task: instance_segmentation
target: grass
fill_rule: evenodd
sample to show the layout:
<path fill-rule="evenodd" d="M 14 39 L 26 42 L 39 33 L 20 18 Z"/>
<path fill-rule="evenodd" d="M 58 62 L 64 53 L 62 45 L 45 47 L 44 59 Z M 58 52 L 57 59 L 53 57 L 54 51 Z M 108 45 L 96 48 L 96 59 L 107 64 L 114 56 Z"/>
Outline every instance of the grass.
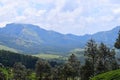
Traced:
<path fill-rule="evenodd" d="M 63 56 L 52 54 L 35 54 L 37 55 L 32 55 L 43 59 L 56 59 L 65 58 Z"/>
<path fill-rule="evenodd" d="M 8 46 L 0 45 L 0 50 L 5 50 L 14 52 L 18 52 L 18 51 L 12 48 L 6 47 Z"/>
<path fill-rule="evenodd" d="M 120 80 L 120 69 L 119 69 L 117 70 L 116 70 L 108 72 L 101 74 L 98 75 L 90 79 L 91 80 Z"/>

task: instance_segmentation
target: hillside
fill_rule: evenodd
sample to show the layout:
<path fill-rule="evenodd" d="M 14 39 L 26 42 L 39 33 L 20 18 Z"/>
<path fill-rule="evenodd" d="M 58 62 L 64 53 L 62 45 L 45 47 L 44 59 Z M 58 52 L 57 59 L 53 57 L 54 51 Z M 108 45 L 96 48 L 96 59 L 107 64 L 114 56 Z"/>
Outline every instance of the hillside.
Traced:
<path fill-rule="evenodd" d="M 101 74 L 98 75 L 91 79 L 92 80 L 120 80 L 120 69 L 118 70 L 116 70 L 108 72 Z"/>
<path fill-rule="evenodd" d="M 8 51 L 0 50 L 0 63 L 1 63 L 6 67 L 13 67 L 13 66 L 16 62 L 20 62 L 24 64 L 27 68 L 32 68 L 32 70 L 35 66 L 35 64 L 38 59 L 39 58 L 28 55 L 21 54 L 13 52 Z"/>
<path fill-rule="evenodd" d="M 13 52 L 18 52 L 18 51 L 12 48 L 10 48 L 6 46 L 0 45 L 0 50 L 5 50 Z"/>
<path fill-rule="evenodd" d="M 79 39 L 75 39 L 68 36 L 68 37 L 65 35 L 52 31 L 48 31 L 43 29 L 38 26 L 33 25 L 29 24 L 15 24 L 14 23 L 6 25 L 6 27 L 0 29 L 0 44 L 3 45 L 14 48 L 15 49 L 19 51 L 21 51 L 25 53 L 36 53 L 40 52 L 47 53 L 54 53 L 59 52 L 59 53 L 63 52 L 67 52 L 72 49 L 76 47 L 80 47 L 79 44 L 73 44 L 74 43 L 79 43 Z"/>
<path fill-rule="evenodd" d="M 96 40 L 99 44 L 99 42 L 103 42 L 108 45 L 112 47 L 114 43 L 117 36 L 117 32 L 119 31 L 120 27 L 120 26 L 117 27 L 109 31 L 99 32 L 95 34 L 91 35 L 87 34 L 89 35 L 78 36 L 71 34 L 63 34 L 53 31 L 43 29 L 38 26 L 30 24 L 26 24 L 10 23 L 12 24 L 7 24 L 5 27 L 1 28 L 0 29 L 0 45 L 8 47 L 13 49 L 19 52 L 26 53 L 38 54 L 38 53 L 55 54 L 65 55 L 65 53 L 67 53 L 77 48 L 83 48 L 88 40 L 92 38 Z"/>

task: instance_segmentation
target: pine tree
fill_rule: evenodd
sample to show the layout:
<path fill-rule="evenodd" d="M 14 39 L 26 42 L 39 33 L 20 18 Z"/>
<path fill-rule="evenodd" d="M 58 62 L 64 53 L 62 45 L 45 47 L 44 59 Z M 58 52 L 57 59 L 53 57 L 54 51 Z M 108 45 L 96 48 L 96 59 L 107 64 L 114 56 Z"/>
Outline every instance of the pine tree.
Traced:
<path fill-rule="evenodd" d="M 115 49 L 113 49 L 110 51 L 109 58 L 110 70 L 115 70 L 119 68 L 119 66 L 116 59 L 115 55 L 116 55 Z"/>
<path fill-rule="evenodd" d="M 102 68 L 101 72 L 103 72 L 107 71 L 107 67 L 109 66 L 106 65 L 109 61 L 110 49 L 103 43 L 102 42 L 99 46 L 98 60 L 98 63 L 97 68 L 100 69 L 100 66 Z M 99 74 L 100 72 L 100 71 L 99 69 L 98 72 Z"/>
<path fill-rule="evenodd" d="M 118 66 L 117 67 L 117 62 L 115 56 L 116 53 L 114 49 L 112 49 L 112 50 L 103 43 L 102 42 L 99 46 L 98 50 L 99 50 L 98 56 L 97 59 L 98 57 L 97 63 L 98 61 L 97 66 L 97 73 L 100 73 L 112 70 L 117 68 Z"/>
<path fill-rule="evenodd" d="M 80 60 L 79 62 L 77 58 L 73 53 L 68 59 L 68 61 L 61 67 L 61 71 L 65 80 L 69 79 L 68 80 L 70 79 L 75 80 L 75 78 L 80 79 L 80 70 L 81 66 L 80 65 Z M 63 79 L 62 78 L 62 80 L 63 80 Z"/>
<path fill-rule="evenodd" d="M 96 74 L 96 73 L 95 69 L 96 71 L 95 66 L 96 68 L 97 55 L 98 51 L 96 42 L 95 41 L 91 39 L 91 40 L 88 41 L 86 46 L 85 49 L 85 56 L 87 56 L 88 62 L 89 60 L 92 66 L 92 70 L 90 70 L 94 72 L 92 72 L 93 76 Z"/>
<path fill-rule="evenodd" d="M 47 61 L 39 60 L 36 62 L 36 76 L 38 80 L 42 80 L 44 78 L 48 78 L 51 73 L 51 66 L 50 65 Z"/>
<path fill-rule="evenodd" d="M 82 66 L 81 71 L 81 80 L 89 80 L 90 78 L 93 74 L 93 68 L 91 64 L 93 64 L 87 59 L 85 60 L 85 64 L 86 65 Z"/>
<path fill-rule="evenodd" d="M 80 60 L 79 62 L 77 58 L 73 53 L 68 59 L 68 64 L 70 64 L 73 69 L 74 69 L 75 73 L 73 71 L 73 76 L 72 74 L 73 78 L 76 77 L 80 77 L 80 67 L 81 69 Z"/>

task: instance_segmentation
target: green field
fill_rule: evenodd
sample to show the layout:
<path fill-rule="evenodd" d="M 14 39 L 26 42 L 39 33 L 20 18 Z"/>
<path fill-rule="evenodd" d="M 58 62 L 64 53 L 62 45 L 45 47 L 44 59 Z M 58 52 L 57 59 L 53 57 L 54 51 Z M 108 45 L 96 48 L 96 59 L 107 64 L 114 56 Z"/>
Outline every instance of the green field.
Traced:
<path fill-rule="evenodd" d="M 43 59 L 65 59 L 67 57 L 60 56 L 62 55 L 50 54 L 45 54 L 41 53 L 41 54 L 32 55 Z"/>
<path fill-rule="evenodd" d="M 119 69 L 117 70 L 116 70 L 108 72 L 101 74 L 98 75 L 92 78 L 91 80 L 120 80 L 120 69 Z"/>
<path fill-rule="evenodd" d="M 67 52 L 66 55 L 62 56 L 64 55 L 54 54 L 47 54 L 43 53 L 32 55 L 43 59 L 56 59 L 63 60 L 67 60 L 68 58 L 71 54 L 75 54 L 80 60 L 82 63 L 84 59 L 84 49 L 75 49 L 71 51 L 70 51 L 69 55 Z"/>

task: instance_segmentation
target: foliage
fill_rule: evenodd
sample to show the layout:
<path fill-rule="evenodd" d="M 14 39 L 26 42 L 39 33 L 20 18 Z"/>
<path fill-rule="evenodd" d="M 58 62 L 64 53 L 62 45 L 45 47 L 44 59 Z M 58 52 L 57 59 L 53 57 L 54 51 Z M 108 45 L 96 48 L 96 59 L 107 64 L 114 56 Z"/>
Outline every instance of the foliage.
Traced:
<path fill-rule="evenodd" d="M 20 63 L 15 63 L 13 69 L 13 74 L 14 72 L 13 76 L 14 78 L 12 79 L 19 80 L 27 80 L 26 75 L 27 77 L 27 72 L 26 68 L 23 64 L 19 62 Z"/>
<path fill-rule="evenodd" d="M 80 80 L 80 67 L 81 69 L 80 60 L 79 62 L 77 58 L 73 53 L 70 57 L 69 55 L 68 61 L 62 66 L 62 71 L 61 69 L 62 75 L 63 75 L 65 79 L 67 79 L 72 78 L 70 79 L 75 80 L 75 78 L 79 78 Z"/>
<path fill-rule="evenodd" d="M 0 80 L 6 80 L 7 76 L 6 78 L 6 74 L 5 70 L 4 70 L 0 68 Z"/>
<path fill-rule="evenodd" d="M 120 80 L 120 69 L 119 69 L 117 70 L 116 70 L 108 72 L 101 74 L 98 75 L 90 79 L 91 80 Z"/>
<path fill-rule="evenodd" d="M 15 63 L 16 62 L 21 62 L 22 63 L 28 68 L 34 69 L 35 64 L 38 59 L 39 58 L 27 55 L 20 54 L 8 51 L 0 50 L 0 63 L 1 63 L 5 66 L 7 66 L 12 67 Z"/>
<path fill-rule="evenodd" d="M 40 80 L 44 78 L 48 78 L 51 73 L 51 67 L 49 63 L 45 61 L 39 60 L 36 62 L 36 69 L 35 67 L 36 71 L 35 69 L 37 79 Z"/>
<path fill-rule="evenodd" d="M 85 56 L 87 56 L 86 60 L 87 64 L 88 62 L 91 63 L 91 66 L 86 64 L 81 68 L 85 71 L 83 75 L 84 76 L 86 76 L 87 74 L 88 78 L 104 72 L 116 69 L 118 69 L 118 66 L 115 56 L 116 53 L 114 49 L 111 49 L 108 47 L 103 43 L 102 43 L 98 46 L 95 41 L 91 39 L 92 40 L 89 40 L 85 48 Z M 90 68 L 88 71 L 87 67 L 91 67 Z M 87 78 L 86 80 L 88 80 Z"/>
<path fill-rule="evenodd" d="M 95 41 L 91 39 L 91 40 L 88 41 L 85 48 L 85 56 L 87 56 L 87 58 L 90 62 L 92 66 L 92 70 L 90 71 L 94 71 L 90 73 L 94 75 L 95 75 L 95 69 L 97 57 L 98 52 L 97 45 Z"/>
<path fill-rule="evenodd" d="M 81 71 L 81 80 L 89 80 L 89 79 L 93 74 L 93 70 L 92 72 L 93 68 L 90 61 L 88 60 L 86 60 L 84 65 L 82 66 Z"/>

